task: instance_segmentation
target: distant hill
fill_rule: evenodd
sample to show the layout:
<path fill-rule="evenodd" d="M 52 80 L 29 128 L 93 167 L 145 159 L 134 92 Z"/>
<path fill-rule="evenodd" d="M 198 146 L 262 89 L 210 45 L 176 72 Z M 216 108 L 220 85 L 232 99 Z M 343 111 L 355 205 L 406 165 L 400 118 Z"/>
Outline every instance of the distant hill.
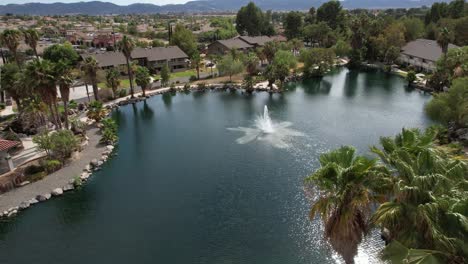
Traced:
<path fill-rule="evenodd" d="M 245 5 L 251 0 L 201 0 L 197 1 L 191 1 L 184 4 L 176 4 L 159 6 L 151 4 L 133 4 L 126 6 L 120 6 L 112 3 L 96 1 L 90 2 L 64 3 L 53 3 L 49 4 L 41 3 L 15 4 L 0 5 L 0 14 L 4 14 L 8 13 L 15 14 L 45 15 L 82 14 L 94 15 L 115 14 L 129 14 L 136 13 L 140 14 L 157 13 L 178 13 L 185 12 L 189 13 L 200 12 L 211 12 L 234 11 L 238 10 L 241 6 Z M 436 0 L 345 0 L 341 2 L 345 8 L 402 8 L 417 7 L 425 5 L 429 6 L 436 2 L 441 2 Z M 306 10 L 313 6 L 318 7 L 327 0 L 253 0 L 256 4 L 265 10 Z"/>

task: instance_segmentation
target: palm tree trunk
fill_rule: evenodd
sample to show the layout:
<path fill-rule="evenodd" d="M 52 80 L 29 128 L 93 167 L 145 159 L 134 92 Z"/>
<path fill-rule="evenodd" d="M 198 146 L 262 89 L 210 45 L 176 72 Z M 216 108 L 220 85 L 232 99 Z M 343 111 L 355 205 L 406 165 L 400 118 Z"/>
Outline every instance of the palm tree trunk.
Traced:
<path fill-rule="evenodd" d="M 197 72 L 197 79 L 200 80 L 200 68 L 198 64 L 196 68 Z"/>
<path fill-rule="evenodd" d="M 68 111 L 68 101 L 64 100 L 63 102 L 64 106 L 64 113 L 65 125 L 65 129 L 69 129 Z"/>
<path fill-rule="evenodd" d="M 88 100 L 89 103 L 91 101 L 90 98 L 89 92 L 88 85 L 86 82 L 85 84 L 86 91 Z"/>
<path fill-rule="evenodd" d="M 140 88 L 142 89 L 143 97 L 146 97 L 146 88 L 147 87 L 143 86 Z"/>
<path fill-rule="evenodd" d="M 33 47 L 33 50 L 36 58 L 39 59 L 39 57 L 37 51 L 37 47 Z"/>
<path fill-rule="evenodd" d="M 59 129 L 62 129 L 62 126 L 60 117 L 58 109 L 57 102 L 56 100 L 53 100 L 53 107 L 55 111 L 56 115 L 57 122 Z"/>
<path fill-rule="evenodd" d="M 54 125 L 55 125 L 56 129 L 58 128 L 57 120 L 55 116 L 55 112 L 54 114 L 53 108 L 51 103 L 48 103 L 48 106 L 50 114 L 52 120 L 51 120 Z"/>
<path fill-rule="evenodd" d="M 96 101 L 99 101 L 98 88 L 96 81 L 93 81 L 93 85 L 92 83 L 94 97 Z"/>
<path fill-rule="evenodd" d="M 0 48 L 0 53 L 2 60 L 3 64 L 6 64 L 6 61 L 5 56 L 3 52 L 3 50 L 4 49 Z"/>
<path fill-rule="evenodd" d="M 129 60 L 127 56 L 126 58 L 127 68 L 129 77 L 130 89 L 131 94 L 131 98 L 134 98 L 134 93 L 133 84 L 132 79 L 133 81 L 133 74 L 131 70 Z"/>

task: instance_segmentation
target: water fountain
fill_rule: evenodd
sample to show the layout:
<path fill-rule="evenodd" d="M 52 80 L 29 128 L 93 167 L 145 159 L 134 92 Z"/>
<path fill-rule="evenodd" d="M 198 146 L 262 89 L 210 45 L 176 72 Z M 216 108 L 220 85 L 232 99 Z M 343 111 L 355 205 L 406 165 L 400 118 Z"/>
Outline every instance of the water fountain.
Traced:
<path fill-rule="evenodd" d="M 274 132 L 274 128 L 270 117 L 269 114 L 267 105 L 265 105 L 264 108 L 263 116 L 259 116 L 256 120 L 255 122 L 257 127 L 262 131 L 265 133 L 272 133 Z"/>
<path fill-rule="evenodd" d="M 289 144 L 286 142 L 290 137 L 299 136 L 304 136 L 304 134 L 298 131 L 289 128 L 293 124 L 290 122 L 281 122 L 277 123 L 272 121 L 269 115 L 268 107 L 265 104 L 264 108 L 263 115 L 258 116 L 255 120 L 255 127 L 253 128 L 246 127 L 228 128 L 228 130 L 235 131 L 239 131 L 244 133 L 244 135 L 235 141 L 240 144 L 245 144 L 253 141 L 257 139 L 258 140 L 266 142 L 277 148 L 288 148 Z"/>

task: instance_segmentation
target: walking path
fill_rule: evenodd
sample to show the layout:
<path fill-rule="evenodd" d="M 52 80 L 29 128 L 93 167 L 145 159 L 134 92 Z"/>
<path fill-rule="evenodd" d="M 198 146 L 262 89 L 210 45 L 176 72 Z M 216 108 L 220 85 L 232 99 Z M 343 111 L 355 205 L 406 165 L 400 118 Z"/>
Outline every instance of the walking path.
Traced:
<path fill-rule="evenodd" d="M 61 169 L 60 170 L 49 175 L 42 180 L 27 185 L 19 188 L 14 189 L 4 194 L 0 195 L 0 213 L 14 207 L 19 206 L 21 202 L 27 201 L 39 195 L 50 194 L 54 188 L 60 188 L 69 184 L 71 180 L 80 175 L 85 167 L 94 159 L 98 159 L 101 157 L 101 153 L 105 151 L 106 146 L 98 143 L 101 137 L 98 133 L 99 129 L 97 128 L 92 128 L 86 131 L 89 138 L 89 143 L 82 152 L 78 153 L 78 157 Z"/>

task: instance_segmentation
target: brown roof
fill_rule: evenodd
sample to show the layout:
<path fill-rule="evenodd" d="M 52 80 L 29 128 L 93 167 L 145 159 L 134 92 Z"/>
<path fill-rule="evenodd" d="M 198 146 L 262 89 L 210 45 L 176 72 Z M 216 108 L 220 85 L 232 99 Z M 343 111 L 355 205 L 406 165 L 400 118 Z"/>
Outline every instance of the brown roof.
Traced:
<path fill-rule="evenodd" d="M 141 48 L 137 48 L 132 51 L 132 59 L 136 59 L 145 58 L 149 61 L 167 60 L 174 59 L 189 58 L 179 47 L 175 46 L 171 46 L 169 47 Z M 126 64 L 126 60 L 124 56 L 121 52 L 106 52 L 102 53 L 92 54 L 83 55 L 83 59 L 89 56 L 93 56 L 97 60 L 100 67 L 118 66 Z"/>
<path fill-rule="evenodd" d="M 424 39 L 418 39 L 408 43 L 401 49 L 401 53 L 406 55 L 415 57 L 420 58 L 431 61 L 437 61 L 442 55 L 442 50 L 436 41 L 432 40 Z M 448 49 L 455 48 L 459 47 L 450 43 Z"/>
<path fill-rule="evenodd" d="M 252 48 L 253 46 L 238 38 L 231 38 L 233 39 L 221 40 L 216 41 L 229 49 L 243 49 Z"/>
<path fill-rule="evenodd" d="M 0 151 L 5 151 L 14 147 L 18 145 L 19 143 L 20 145 L 20 142 L 7 140 L 1 139 L 0 140 Z"/>
<path fill-rule="evenodd" d="M 253 37 L 245 36 L 241 36 L 238 38 L 246 42 L 251 45 L 254 45 L 263 46 L 268 42 L 274 41 L 274 39 L 268 36 L 257 36 Z"/>

